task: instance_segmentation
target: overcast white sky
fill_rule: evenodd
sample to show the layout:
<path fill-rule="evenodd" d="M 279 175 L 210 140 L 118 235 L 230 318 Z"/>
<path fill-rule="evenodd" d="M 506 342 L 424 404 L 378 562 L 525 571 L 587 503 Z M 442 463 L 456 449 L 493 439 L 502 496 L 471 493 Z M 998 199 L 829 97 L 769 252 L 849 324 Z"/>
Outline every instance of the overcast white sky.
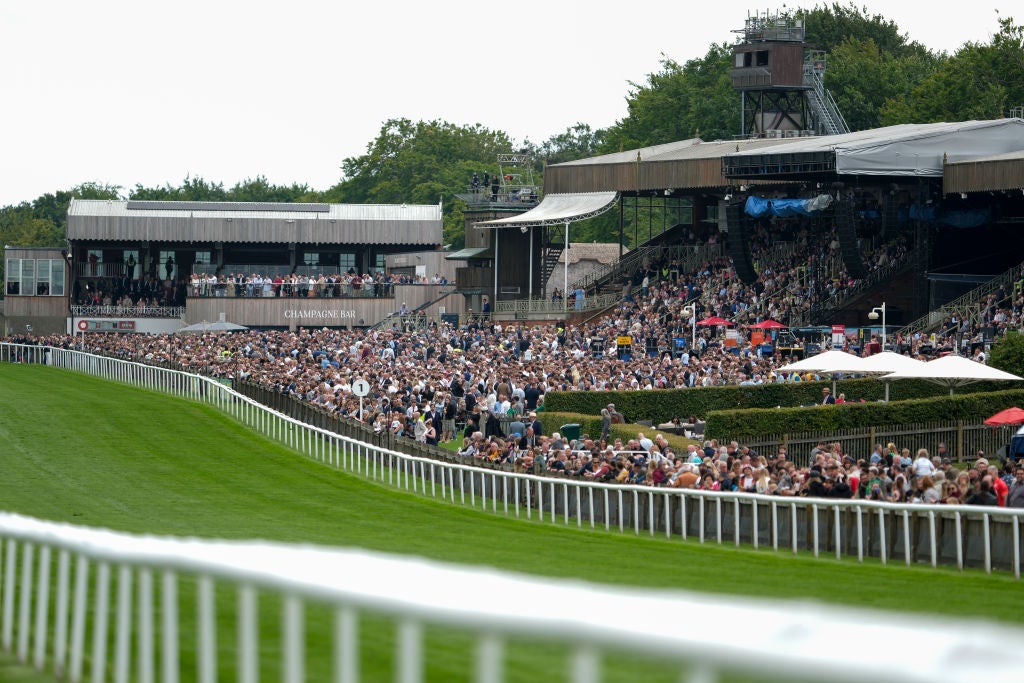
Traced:
<path fill-rule="evenodd" d="M 341 160 L 364 153 L 386 119 L 400 117 L 481 125 L 506 132 L 517 141 L 541 142 L 578 121 L 604 128 L 625 116 L 628 84 L 658 70 L 661 53 L 681 62 L 704 54 L 711 42 L 731 41 L 750 9 L 778 9 L 782 4 L 736 0 L 604 3 L 519 0 L 515 2 L 301 1 L 288 2 L 188 0 L 158 3 L 144 1 L 0 0 L 0 205 L 13 204 L 90 180 L 124 186 L 178 184 L 188 174 L 228 185 L 262 174 L 275 183 L 300 182 L 324 190 L 339 181 Z M 953 51 L 968 40 L 986 42 L 997 28 L 996 8 L 1010 13 L 1015 3 L 977 0 L 968 4 L 946 0 L 857 0 L 894 21 L 912 38 L 933 49 Z M 814 6 L 813 2 L 788 2 L 789 6 Z"/>

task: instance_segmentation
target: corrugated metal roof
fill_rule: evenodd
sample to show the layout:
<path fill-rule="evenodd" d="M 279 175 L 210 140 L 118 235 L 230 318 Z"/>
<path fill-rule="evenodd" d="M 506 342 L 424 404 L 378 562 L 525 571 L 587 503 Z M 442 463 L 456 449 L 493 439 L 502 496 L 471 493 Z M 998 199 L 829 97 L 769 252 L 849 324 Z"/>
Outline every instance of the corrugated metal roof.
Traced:
<path fill-rule="evenodd" d="M 685 140 L 646 147 L 555 164 L 551 167 L 576 166 L 598 164 L 625 163 L 636 163 L 638 152 L 642 161 L 646 161 L 664 157 L 677 151 L 702 142 L 699 138 Z"/>
<path fill-rule="evenodd" d="M 853 132 L 847 134 L 785 139 L 773 141 L 785 146 L 778 149 L 779 153 L 792 154 L 828 151 L 861 149 L 898 142 L 905 142 L 952 133 L 962 133 L 980 129 L 1005 125 L 1007 118 L 989 121 L 944 122 L 923 124 L 904 124 Z M 734 154 L 739 155 L 769 152 L 766 150 L 744 149 Z"/>
<path fill-rule="evenodd" d="M 802 138 L 762 138 L 727 140 L 703 141 L 697 138 L 677 142 L 620 152 L 551 165 L 548 169 L 576 166 L 595 166 L 599 165 L 636 163 L 639 152 L 641 162 L 658 162 L 719 157 L 750 149 L 759 149 L 764 147 L 793 144 Z"/>
<path fill-rule="evenodd" d="M 442 241 L 442 210 L 440 205 L 353 205 L 331 204 L 326 212 L 285 210 L 206 210 L 179 207 L 184 203 L 170 202 L 166 207 L 147 209 L 129 209 L 127 201 L 72 200 L 69 208 L 67 234 L 69 240 L 254 243 L 390 244 L 439 246 Z M 188 207 L 203 204 L 183 204 Z"/>
<path fill-rule="evenodd" d="M 943 193 L 961 193 L 1012 190 L 1024 190 L 1024 149 L 1015 152 L 977 157 L 949 163 L 943 168 Z"/>
<path fill-rule="evenodd" d="M 171 209 L 217 211 L 273 211 L 296 212 L 306 211 L 325 212 L 329 210 L 329 204 L 317 203 L 234 202 L 196 201 L 198 202 L 178 201 L 128 200 L 127 205 L 127 210 L 162 210 Z"/>
<path fill-rule="evenodd" d="M 805 171 L 805 162 L 815 164 L 814 169 L 838 174 L 941 177 L 944 161 L 961 160 L 975 155 L 1005 153 L 1024 146 L 1024 122 L 1019 119 L 997 119 L 984 121 L 946 122 L 923 124 L 904 124 L 834 136 L 799 138 L 777 148 L 742 150 L 725 157 L 726 173 L 731 176 L 748 177 L 759 175 L 797 174 Z"/>
<path fill-rule="evenodd" d="M 1002 161 L 1024 160 L 1024 150 L 1020 150 L 1012 152 L 969 158 L 947 163 L 951 166 L 959 164 L 984 163 Z"/>
<path fill-rule="evenodd" d="M 203 206 L 210 206 L 205 202 L 154 202 L 150 204 L 164 204 L 162 208 L 144 209 L 129 209 L 127 201 L 73 199 L 69 208 L 69 216 L 128 217 L 173 217 L 266 219 L 299 220 L 303 219 L 320 220 L 328 219 L 343 220 L 441 220 L 441 205 L 346 204 L 310 205 L 330 207 L 328 211 L 311 210 L 281 209 L 282 204 L 262 204 L 268 209 L 255 211 L 250 208 L 254 203 L 241 203 L 249 206 L 238 210 L 203 210 Z M 286 206 L 299 207 L 303 204 L 291 204 Z M 217 203 L 225 206 L 231 203 Z"/>

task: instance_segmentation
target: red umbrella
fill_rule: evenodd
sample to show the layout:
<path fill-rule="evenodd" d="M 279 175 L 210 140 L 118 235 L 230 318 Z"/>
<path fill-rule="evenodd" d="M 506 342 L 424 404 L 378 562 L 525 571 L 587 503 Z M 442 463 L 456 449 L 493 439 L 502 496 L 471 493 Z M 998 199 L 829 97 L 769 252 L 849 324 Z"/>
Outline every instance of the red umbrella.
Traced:
<path fill-rule="evenodd" d="M 991 426 L 998 426 L 1024 424 L 1024 410 L 1017 407 L 1011 407 L 999 412 L 985 420 L 984 424 Z"/>
<path fill-rule="evenodd" d="M 773 320 L 769 319 L 756 324 L 748 326 L 752 329 L 784 329 L 788 328 L 788 326 Z"/>
<path fill-rule="evenodd" d="M 725 319 L 718 316 L 713 316 L 697 322 L 697 325 L 706 326 L 731 326 L 733 323 Z"/>

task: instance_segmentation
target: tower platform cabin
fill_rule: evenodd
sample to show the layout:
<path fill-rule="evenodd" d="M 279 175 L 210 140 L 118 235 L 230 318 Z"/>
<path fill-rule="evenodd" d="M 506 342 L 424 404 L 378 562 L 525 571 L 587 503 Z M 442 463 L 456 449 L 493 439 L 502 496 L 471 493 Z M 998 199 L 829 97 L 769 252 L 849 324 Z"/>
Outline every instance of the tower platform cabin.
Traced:
<path fill-rule="evenodd" d="M 733 46 L 732 84 L 741 96 L 742 135 L 752 137 L 794 137 L 806 135 L 838 134 L 849 132 L 849 128 L 824 85 L 823 78 L 827 62 L 824 52 L 811 49 L 807 42 L 803 20 L 785 17 L 756 14 L 747 18 L 744 28 L 737 31 L 741 39 Z"/>

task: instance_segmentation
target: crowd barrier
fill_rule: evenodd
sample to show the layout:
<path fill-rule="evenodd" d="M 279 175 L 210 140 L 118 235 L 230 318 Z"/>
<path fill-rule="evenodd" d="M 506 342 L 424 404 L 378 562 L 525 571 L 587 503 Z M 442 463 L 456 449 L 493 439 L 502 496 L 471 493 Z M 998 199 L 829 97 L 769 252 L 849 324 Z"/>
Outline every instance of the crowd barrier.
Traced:
<path fill-rule="evenodd" d="M 746 598 L 733 604 L 710 595 L 594 586 L 360 551 L 267 543 L 145 537 L 42 521 L 0 512 L 3 600 L 0 628 L 3 647 L 24 662 L 72 683 L 95 681 L 176 683 L 182 679 L 213 683 L 226 665 L 235 667 L 233 681 L 257 683 L 263 657 L 280 652 L 282 682 L 306 682 L 311 656 L 330 663 L 332 681 L 354 683 L 360 679 L 360 615 L 384 616 L 395 627 L 395 681 L 423 681 L 431 651 L 424 637 L 426 629 L 451 628 L 471 632 L 475 647 L 465 654 L 472 663 L 475 681 L 496 682 L 506 679 L 509 641 L 555 643 L 565 648 L 568 678 L 575 683 L 602 680 L 602 659 L 622 652 L 654 659 L 680 672 L 679 680 L 710 683 L 721 673 L 753 675 L 762 680 L 853 682 L 865 681 L 1005 683 L 1019 680 L 1019 664 L 1013 648 L 997 645 L 1020 641 L 1024 631 L 991 623 L 930 618 L 925 626 L 918 617 L 893 614 L 871 624 L 872 639 L 900 647 L 877 647 L 870 656 L 847 657 L 835 665 L 836 635 L 861 632 L 867 613 L 825 605 L 785 603 Z M 326 606 L 330 613 L 326 651 L 310 652 L 305 639 L 309 611 Z M 279 643 L 260 633 L 260 608 L 268 595 L 280 600 Z M 183 652 L 182 632 L 195 625 L 195 651 Z M 218 608 L 217 593 L 235 596 L 234 609 Z M 739 624 L 753 637 L 723 638 Z M 184 602 L 185 583 L 195 587 L 196 602 Z M 185 660 L 194 661 L 195 671 L 182 671 Z M 700 628 L 680 628 L 684 621 Z"/>
<path fill-rule="evenodd" d="M 837 557 L 876 558 L 884 564 L 894 560 L 910 564 L 947 565 L 1009 571 L 1019 580 L 1022 560 L 1022 509 L 971 506 L 904 504 L 854 499 L 832 499 L 618 485 L 497 470 L 406 454 L 377 444 L 352 438 L 285 416 L 209 377 L 64 349 L 7 344 L 0 344 L 0 362 L 39 362 L 212 404 L 250 427 L 312 459 L 367 478 L 435 498 L 503 514 L 571 526 L 610 529 L 675 539 L 759 547 Z"/>

